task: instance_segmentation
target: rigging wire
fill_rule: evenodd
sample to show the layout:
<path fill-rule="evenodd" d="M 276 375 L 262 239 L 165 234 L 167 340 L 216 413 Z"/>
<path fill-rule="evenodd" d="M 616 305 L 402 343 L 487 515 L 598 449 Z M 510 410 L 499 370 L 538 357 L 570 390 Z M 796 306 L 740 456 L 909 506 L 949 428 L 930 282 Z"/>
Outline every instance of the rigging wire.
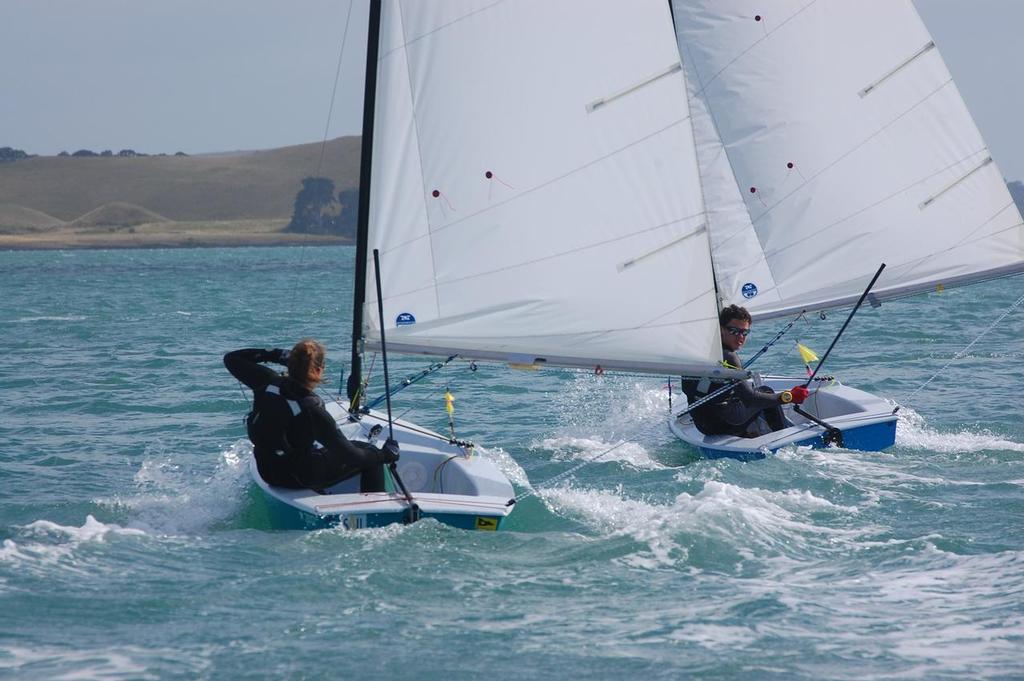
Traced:
<path fill-rule="evenodd" d="M 904 404 L 912 401 L 915 396 L 941 374 L 954 362 L 964 357 L 969 350 L 994 328 L 999 324 L 1010 314 L 1024 302 L 1024 294 L 1017 300 L 965 347 L 954 355 L 948 362 L 903 400 Z M 898 404 L 891 413 L 895 414 L 899 410 L 900 406 Z"/>
<path fill-rule="evenodd" d="M 326 150 L 326 146 L 331 121 L 333 114 L 345 49 L 349 33 L 351 13 L 356 0 L 350 0 L 348 10 L 346 14 L 341 44 L 339 49 L 335 75 L 323 133 L 321 143 L 319 156 L 313 177 L 319 177 L 322 171 Z M 308 239 L 304 238 L 300 243 L 299 254 L 299 265 L 303 265 Z M 299 283 L 299 277 L 295 276 L 292 296 L 294 299 Z"/>
<path fill-rule="evenodd" d="M 632 441 L 632 438 L 626 438 L 617 444 L 578 464 L 558 474 L 522 493 L 516 495 L 515 502 L 517 503 L 523 499 L 537 494 L 541 488 L 549 486 L 574 474 L 585 466 L 595 462 L 624 445 Z"/>
<path fill-rule="evenodd" d="M 331 120 L 333 113 L 343 60 L 344 51 L 347 39 L 350 22 L 351 13 L 355 0 L 350 0 L 348 11 L 346 15 L 344 31 L 338 57 L 335 76 L 328 111 L 321 143 L 320 155 L 317 165 L 317 171 L 317 177 L 322 169 L 326 148 L 326 144 Z"/>

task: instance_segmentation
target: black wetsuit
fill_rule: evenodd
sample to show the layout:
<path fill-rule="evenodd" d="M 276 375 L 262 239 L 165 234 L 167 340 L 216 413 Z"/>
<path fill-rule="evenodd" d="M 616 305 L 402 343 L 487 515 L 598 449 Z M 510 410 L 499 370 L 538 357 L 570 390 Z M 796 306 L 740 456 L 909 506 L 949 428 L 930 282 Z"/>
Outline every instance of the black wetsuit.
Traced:
<path fill-rule="evenodd" d="M 731 390 L 692 411 L 691 415 L 695 426 L 706 435 L 732 435 L 744 437 L 756 437 L 765 433 L 756 421 L 762 415 L 770 431 L 781 430 L 787 426 L 778 397 L 771 388 L 764 386 L 755 389 L 749 381 L 742 380 Z M 683 381 L 683 389 L 691 403 L 727 384 L 721 381 L 711 381 L 707 390 L 700 392 L 697 387 L 700 382 L 691 379 Z M 742 363 L 735 352 L 723 346 L 723 357 L 726 367 L 742 370 Z"/>
<path fill-rule="evenodd" d="M 339 430 L 334 420 L 326 410 L 320 397 L 292 380 L 260 364 L 266 362 L 283 364 L 284 350 L 243 349 L 227 353 L 223 362 L 231 374 L 254 391 L 254 408 L 246 420 L 259 474 L 269 485 L 320 490 L 361 473 L 361 492 L 384 491 L 384 475 L 380 450 L 366 443 L 349 441 Z"/>

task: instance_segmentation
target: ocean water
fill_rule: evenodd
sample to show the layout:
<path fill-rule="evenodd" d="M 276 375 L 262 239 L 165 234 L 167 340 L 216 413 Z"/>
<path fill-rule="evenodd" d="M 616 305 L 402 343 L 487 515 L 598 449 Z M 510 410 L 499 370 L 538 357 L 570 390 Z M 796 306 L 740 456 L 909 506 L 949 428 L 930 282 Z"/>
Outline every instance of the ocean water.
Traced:
<path fill-rule="evenodd" d="M 310 335 L 329 345 L 329 391 L 336 391 L 346 365 L 353 250 L 334 248 L 0 252 L 0 677 L 23 679 L 735 679 L 1024 679 L 1024 309 L 1010 313 L 964 354 L 958 354 L 1024 293 L 1024 278 L 1001 280 L 862 309 L 824 372 L 902 403 L 896 446 L 885 452 L 791 449 L 756 463 L 702 460 L 667 432 L 668 397 L 658 378 L 565 372 L 521 373 L 485 363 L 475 373 L 462 363 L 398 395 L 395 412 L 438 430 L 445 430 L 444 383 L 456 396 L 457 433 L 478 442 L 527 496 L 500 533 L 473 533 L 428 522 L 375 530 L 276 531 L 262 524 L 259 495 L 246 478 L 249 452 L 241 422 L 249 399 L 220 364 L 224 351 L 247 346 L 281 346 Z M 757 365 L 761 370 L 800 371 L 795 338 L 822 353 L 846 315 L 803 321 Z M 390 358 L 393 373 L 401 377 L 426 365 L 421 359 Z M 756 324 L 748 357 L 782 325 Z M 544 484 L 576 464 L 592 461 L 567 480 Z"/>

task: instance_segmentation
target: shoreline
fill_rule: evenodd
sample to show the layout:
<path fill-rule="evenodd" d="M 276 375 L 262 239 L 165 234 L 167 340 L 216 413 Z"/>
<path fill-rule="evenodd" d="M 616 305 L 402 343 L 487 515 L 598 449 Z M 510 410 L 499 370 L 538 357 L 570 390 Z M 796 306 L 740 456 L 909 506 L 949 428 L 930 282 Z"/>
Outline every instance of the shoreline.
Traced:
<path fill-rule="evenodd" d="M 106 250 L 176 248 L 270 247 L 293 246 L 352 245 L 355 241 L 347 237 L 303 234 L 264 233 L 234 234 L 229 233 L 205 234 L 195 232 L 173 233 L 96 233 L 88 234 L 65 232 L 8 235 L 0 235 L 0 251 Z"/>

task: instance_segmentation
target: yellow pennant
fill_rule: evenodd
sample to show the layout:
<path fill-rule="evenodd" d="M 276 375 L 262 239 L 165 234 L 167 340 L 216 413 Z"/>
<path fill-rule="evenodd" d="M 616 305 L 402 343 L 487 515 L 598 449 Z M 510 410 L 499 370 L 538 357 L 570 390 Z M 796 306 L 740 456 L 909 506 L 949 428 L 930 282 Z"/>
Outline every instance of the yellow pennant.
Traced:
<path fill-rule="evenodd" d="M 454 404 L 455 398 L 450 392 L 446 390 L 445 395 L 446 410 L 449 415 L 454 415 Z"/>
<path fill-rule="evenodd" d="M 818 356 L 810 348 L 798 342 L 795 344 L 805 364 L 814 361 L 818 361 Z"/>

